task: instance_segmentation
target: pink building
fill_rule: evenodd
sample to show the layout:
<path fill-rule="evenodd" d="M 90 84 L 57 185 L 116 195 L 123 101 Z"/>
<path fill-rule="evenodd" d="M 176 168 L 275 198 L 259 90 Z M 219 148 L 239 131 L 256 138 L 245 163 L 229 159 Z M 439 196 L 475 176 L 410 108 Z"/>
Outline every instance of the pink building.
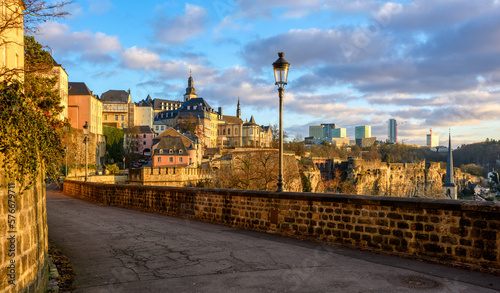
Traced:
<path fill-rule="evenodd" d="M 133 141 L 133 148 L 136 148 L 132 151 L 148 156 L 153 154 L 152 153 L 153 140 L 156 136 L 156 135 L 149 126 L 136 126 L 130 129 L 125 129 L 124 147 L 127 148 L 127 144 L 129 144 Z M 135 142 L 134 140 L 135 135 Z"/>
<path fill-rule="evenodd" d="M 184 167 L 193 166 L 196 161 L 196 150 L 192 147 L 186 147 L 183 142 L 182 138 L 178 136 L 164 136 L 160 138 L 159 142 L 155 144 L 153 158 L 153 167 Z"/>

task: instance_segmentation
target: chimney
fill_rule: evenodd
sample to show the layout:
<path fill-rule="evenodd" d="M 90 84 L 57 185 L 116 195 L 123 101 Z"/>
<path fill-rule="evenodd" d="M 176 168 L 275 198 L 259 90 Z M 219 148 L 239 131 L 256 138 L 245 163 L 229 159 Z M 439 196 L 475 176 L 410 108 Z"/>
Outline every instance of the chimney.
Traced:
<path fill-rule="evenodd" d="M 223 116 L 223 108 L 222 107 L 218 107 L 218 114 L 221 116 Z"/>

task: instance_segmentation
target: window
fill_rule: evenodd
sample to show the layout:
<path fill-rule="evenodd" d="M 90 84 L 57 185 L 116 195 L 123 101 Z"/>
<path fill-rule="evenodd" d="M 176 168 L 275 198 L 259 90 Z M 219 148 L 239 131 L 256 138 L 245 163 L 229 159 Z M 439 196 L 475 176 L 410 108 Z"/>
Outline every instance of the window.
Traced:
<path fill-rule="evenodd" d="M 171 148 L 169 151 L 169 154 L 173 154 L 173 150 Z"/>
<path fill-rule="evenodd" d="M 223 130 L 223 135 L 227 134 L 226 133 L 226 130 L 224 128 Z"/>
<path fill-rule="evenodd" d="M 163 154 L 163 149 L 159 149 L 159 153 L 162 154 Z"/>
<path fill-rule="evenodd" d="M 124 123 L 121 123 L 121 128 L 124 128 Z"/>
<path fill-rule="evenodd" d="M 192 158 L 189 158 L 189 164 L 192 164 Z"/>
<path fill-rule="evenodd" d="M 169 157 L 169 162 L 172 163 L 173 161 L 173 157 Z"/>
<path fill-rule="evenodd" d="M 143 138 L 146 138 L 146 134 L 143 134 Z"/>
<path fill-rule="evenodd" d="M 250 134 L 253 134 L 253 128 L 250 128 Z"/>
<path fill-rule="evenodd" d="M 143 145 L 146 145 L 146 141 L 143 141 Z"/>
<path fill-rule="evenodd" d="M 115 115 L 115 121 L 118 121 L 118 115 Z"/>
<path fill-rule="evenodd" d="M 182 149 L 179 149 L 179 154 L 182 154 L 183 153 Z"/>
<path fill-rule="evenodd" d="M 190 110 L 190 106 L 187 106 L 187 110 Z"/>
<path fill-rule="evenodd" d="M 228 135 L 230 135 L 231 131 L 231 129 L 228 129 Z"/>
<path fill-rule="evenodd" d="M 104 115 L 104 120 L 107 120 L 107 115 Z"/>
<path fill-rule="evenodd" d="M 121 115 L 121 121 L 124 121 L 124 115 Z"/>
<path fill-rule="evenodd" d="M 238 133 L 238 128 L 235 128 L 235 135 L 239 134 Z"/>
<path fill-rule="evenodd" d="M 155 128 L 158 132 L 159 129 L 159 126 L 155 126 Z"/>
<path fill-rule="evenodd" d="M 164 130 L 164 126 L 161 126 L 161 130 Z"/>
<path fill-rule="evenodd" d="M 160 163 L 161 162 L 161 158 L 159 155 L 157 158 L 157 162 Z"/>
<path fill-rule="evenodd" d="M 182 163 L 183 162 L 183 158 L 181 157 L 179 157 L 179 162 Z"/>

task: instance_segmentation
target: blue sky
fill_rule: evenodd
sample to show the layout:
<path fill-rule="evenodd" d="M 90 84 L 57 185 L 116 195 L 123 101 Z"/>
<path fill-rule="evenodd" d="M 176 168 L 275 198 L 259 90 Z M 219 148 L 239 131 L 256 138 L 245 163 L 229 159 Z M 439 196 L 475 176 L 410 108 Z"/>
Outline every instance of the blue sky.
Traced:
<path fill-rule="evenodd" d="M 372 135 L 381 140 L 387 139 L 388 119 L 393 118 L 405 123 L 398 128 L 400 142 L 423 145 L 430 128 L 441 137 L 441 145 L 446 145 L 449 128 L 453 134 L 453 146 L 491 138 L 500 140 L 500 0 L 494 0 L 417 0 L 413 1 L 337 0 L 264 0 L 164 1 L 146 0 L 141 2 L 125 0 L 80 0 L 66 8 L 72 16 L 42 24 L 36 39 L 51 49 L 55 59 L 66 69 L 70 81 L 83 82 L 98 95 L 110 89 L 131 90 L 133 102 L 143 99 L 149 94 L 154 98 L 181 100 L 191 71 L 198 96 L 206 99 L 213 108 L 223 107 L 225 115 L 235 115 L 238 96 L 241 102 L 243 120 L 253 116 L 259 125 L 278 124 L 278 96 L 271 65 L 278 57 L 276 52 L 283 51 L 291 64 L 284 102 L 284 127 L 291 137 L 308 135 L 308 126 L 332 122 L 347 129 L 347 135 L 353 140 L 355 125 L 372 125 Z"/>

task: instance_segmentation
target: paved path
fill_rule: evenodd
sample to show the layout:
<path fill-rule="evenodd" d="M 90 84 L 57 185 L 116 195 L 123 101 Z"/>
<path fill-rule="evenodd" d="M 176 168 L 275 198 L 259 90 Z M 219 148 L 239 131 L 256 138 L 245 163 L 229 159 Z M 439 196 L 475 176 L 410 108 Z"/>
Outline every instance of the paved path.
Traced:
<path fill-rule="evenodd" d="M 49 186 L 47 196 L 49 238 L 69 257 L 77 274 L 74 284 L 75 292 L 328 292 L 496 292 L 500 290 L 500 277 L 415 261 L 306 242 L 277 236 L 187 220 L 115 207 L 104 206 L 67 196 Z"/>

